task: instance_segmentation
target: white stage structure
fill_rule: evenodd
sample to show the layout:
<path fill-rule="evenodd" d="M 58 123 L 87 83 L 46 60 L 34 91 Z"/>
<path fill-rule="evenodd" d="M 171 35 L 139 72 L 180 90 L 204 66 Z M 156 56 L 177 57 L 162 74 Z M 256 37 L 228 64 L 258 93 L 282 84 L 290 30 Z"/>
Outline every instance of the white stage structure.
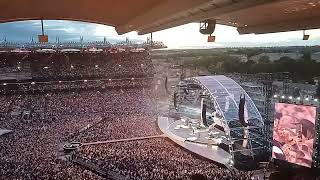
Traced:
<path fill-rule="evenodd" d="M 264 122 L 262 117 L 252 100 L 242 87 L 232 79 L 221 75 L 216 76 L 203 76 L 188 78 L 182 81 L 180 81 L 176 88 L 176 98 L 174 99 L 176 106 L 175 108 L 182 118 L 184 116 L 193 119 L 199 119 L 201 126 L 208 124 L 206 128 L 210 137 L 213 133 L 213 137 L 221 138 L 221 136 L 214 136 L 215 132 L 223 133 L 223 137 L 226 137 L 227 140 L 223 142 L 220 146 L 230 154 L 234 162 L 244 162 L 249 160 L 258 160 L 263 154 L 265 149 Z M 244 104 L 240 105 L 240 96 L 242 96 Z M 203 104 L 206 104 L 206 111 L 203 110 Z M 239 105 L 241 110 L 239 115 Z M 203 112 L 206 114 L 204 119 Z"/>

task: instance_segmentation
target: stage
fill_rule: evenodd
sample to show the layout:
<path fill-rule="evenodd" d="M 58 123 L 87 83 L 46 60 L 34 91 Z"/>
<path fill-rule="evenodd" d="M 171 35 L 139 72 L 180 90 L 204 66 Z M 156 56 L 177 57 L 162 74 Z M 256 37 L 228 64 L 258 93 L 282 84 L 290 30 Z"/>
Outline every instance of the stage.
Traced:
<path fill-rule="evenodd" d="M 221 131 L 216 128 L 212 135 L 217 138 L 210 138 L 208 134 L 208 128 L 202 128 L 196 129 L 191 126 L 186 125 L 185 119 L 181 118 L 180 120 L 175 120 L 171 118 L 165 117 L 158 117 L 158 125 L 162 132 L 169 138 L 176 143 L 192 152 L 219 163 L 225 165 L 230 161 L 231 157 L 229 153 L 222 149 L 217 146 L 222 142 L 226 142 L 226 138 Z"/>

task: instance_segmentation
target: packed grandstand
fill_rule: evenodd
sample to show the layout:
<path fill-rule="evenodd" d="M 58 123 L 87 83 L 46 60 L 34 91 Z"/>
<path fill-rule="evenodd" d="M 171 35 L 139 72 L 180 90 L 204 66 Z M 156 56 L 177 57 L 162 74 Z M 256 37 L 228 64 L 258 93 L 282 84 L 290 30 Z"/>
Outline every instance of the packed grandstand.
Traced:
<path fill-rule="evenodd" d="M 196 174 L 201 174 L 209 179 L 250 179 L 250 172 L 233 171 L 185 150 L 163 136 L 156 123 L 157 116 L 155 82 L 155 70 L 147 50 L 131 50 L 119 51 L 115 48 L 114 51 L 89 52 L 81 51 L 52 51 L 38 52 L 34 50 L 15 52 L 5 51 L 0 54 L 1 68 L 1 96 L 1 112 L 0 128 L 13 131 L 0 137 L 0 179 L 99 179 L 110 178 L 111 173 L 113 179 L 190 179 Z M 112 143 L 82 146 L 68 158 L 62 155 L 62 146 L 68 142 L 79 142 L 83 143 L 145 137 L 156 137 L 131 141 L 121 141 Z M 108 172 L 106 177 L 103 172 Z"/>

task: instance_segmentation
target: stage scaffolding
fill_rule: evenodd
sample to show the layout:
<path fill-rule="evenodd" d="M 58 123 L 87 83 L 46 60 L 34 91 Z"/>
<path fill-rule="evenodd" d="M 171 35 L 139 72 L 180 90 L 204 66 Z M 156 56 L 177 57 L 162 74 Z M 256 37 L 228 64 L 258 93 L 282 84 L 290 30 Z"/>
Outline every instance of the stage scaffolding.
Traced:
<path fill-rule="evenodd" d="M 227 76 L 236 80 L 246 91 L 252 99 L 254 103 L 257 107 L 263 119 L 265 126 L 265 149 L 271 156 L 272 144 L 273 129 L 274 109 L 274 103 L 279 100 L 279 99 L 274 99 L 272 95 L 279 93 L 282 95 L 287 96 L 292 95 L 292 91 L 294 88 L 292 82 L 292 74 L 287 72 L 280 72 L 278 73 L 268 73 L 246 74 L 230 74 Z M 280 101 L 282 102 L 286 102 L 286 99 L 280 99 Z M 280 82 L 281 86 L 277 86 Z"/>
<path fill-rule="evenodd" d="M 242 75 L 240 80 L 240 84 L 252 99 L 254 103 L 257 107 L 260 113 L 263 118 L 265 126 L 264 125 L 264 129 L 265 135 L 264 133 L 265 143 L 265 151 L 269 154 L 271 154 L 272 140 L 273 117 L 274 111 L 272 95 L 273 97 L 273 74 L 269 73 L 263 73 L 265 74 L 260 74 L 256 76 L 250 75 Z"/>

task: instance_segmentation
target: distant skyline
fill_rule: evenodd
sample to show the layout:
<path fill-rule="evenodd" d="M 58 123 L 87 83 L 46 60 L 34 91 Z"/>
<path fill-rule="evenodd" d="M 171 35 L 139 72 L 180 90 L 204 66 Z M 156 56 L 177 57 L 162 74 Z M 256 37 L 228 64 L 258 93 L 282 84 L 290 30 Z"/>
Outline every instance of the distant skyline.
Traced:
<path fill-rule="evenodd" d="M 216 30 L 213 35 L 216 36 L 216 43 L 206 43 L 207 36 L 199 33 L 199 23 L 191 23 L 188 24 L 165 30 L 153 33 L 154 40 L 162 41 L 170 48 L 201 48 L 224 47 L 237 47 L 270 46 L 295 46 L 316 45 L 320 45 L 320 30 L 307 30 L 306 33 L 310 35 L 310 39 L 307 41 L 302 41 L 302 31 L 298 31 L 277 33 L 258 35 L 248 34 L 250 35 L 240 35 L 235 28 L 222 25 L 217 25 Z M 45 34 L 49 35 L 49 41 L 55 42 L 57 36 L 62 41 L 80 41 L 80 36 L 84 36 L 84 41 L 103 41 L 104 37 L 109 41 L 113 43 L 119 41 L 123 41 L 127 36 L 130 40 L 141 41 L 146 41 L 151 34 L 140 36 L 135 32 L 131 32 L 123 35 L 118 35 L 113 27 L 104 25 L 73 21 L 53 20 L 45 20 L 44 22 Z M 5 23 L 0 24 L 0 41 L 3 41 L 4 36 L 9 41 L 27 42 L 31 41 L 32 37 L 36 40 L 38 34 L 41 34 L 41 25 L 40 21 L 30 20 L 32 21 L 25 21 Z"/>

